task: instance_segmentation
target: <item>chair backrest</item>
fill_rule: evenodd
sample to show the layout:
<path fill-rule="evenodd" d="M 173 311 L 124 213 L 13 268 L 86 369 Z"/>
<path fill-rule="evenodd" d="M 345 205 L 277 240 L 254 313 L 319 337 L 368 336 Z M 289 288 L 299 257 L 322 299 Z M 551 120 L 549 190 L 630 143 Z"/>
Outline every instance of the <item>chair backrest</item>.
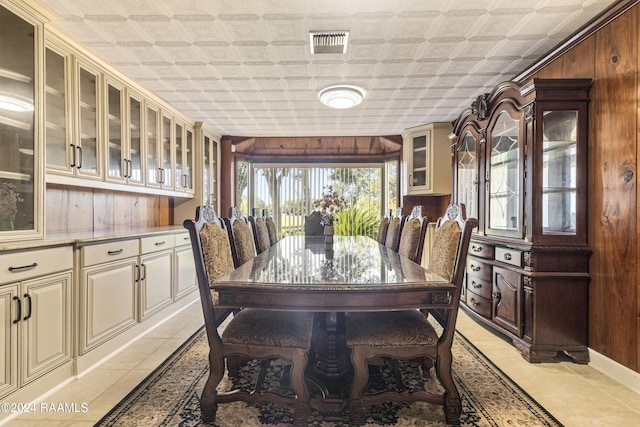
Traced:
<path fill-rule="evenodd" d="M 404 218 L 402 214 L 402 208 L 398 207 L 396 210 L 396 214 L 390 220 L 385 242 L 385 246 L 390 249 L 397 252 L 398 251 L 399 241 L 402 229 L 404 225 Z"/>
<path fill-rule="evenodd" d="M 318 211 L 312 211 L 311 214 L 305 217 L 305 236 L 324 236 L 324 227 L 321 223 L 322 219 L 321 213 Z"/>
<path fill-rule="evenodd" d="M 450 204 L 444 216 L 439 218 L 436 224 L 432 253 L 429 266 L 429 270 L 447 279 L 457 287 L 453 297 L 454 309 L 447 312 L 437 309 L 429 310 L 444 328 L 443 335 L 448 339 L 452 339 L 457 315 L 457 308 L 459 303 L 464 277 L 467 257 L 472 230 L 479 225 L 476 218 L 465 219 L 465 204 Z"/>
<path fill-rule="evenodd" d="M 422 257 L 422 256 L 427 225 L 427 220 L 422 213 L 423 207 L 419 205 L 413 207 L 411 214 L 405 219 L 404 224 L 401 230 L 400 238 L 398 248 L 398 253 L 402 256 L 412 260 L 414 262 L 419 263 Z"/>
<path fill-rule="evenodd" d="M 384 214 L 381 218 L 379 226 L 377 239 L 378 243 L 384 245 L 386 242 L 386 238 L 388 230 L 389 224 L 392 214 L 391 209 L 387 209 Z"/>
<path fill-rule="evenodd" d="M 195 220 L 187 219 L 182 224 L 189 232 L 194 259 L 201 303 L 210 346 L 223 344 L 217 332 L 216 311 L 214 300 L 211 293 L 211 289 L 214 282 L 234 269 L 234 265 L 228 233 L 223 222 L 217 215 L 212 206 L 198 206 L 196 210 Z"/>
<path fill-rule="evenodd" d="M 253 215 L 249 216 L 248 219 L 252 227 L 254 238 L 255 246 L 257 253 L 261 253 L 269 249 L 271 245 L 270 241 L 269 234 L 265 220 L 260 214 L 259 209 L 255 208 L 253 210 Z"/>
<path fill-rule="evenodd" d="M 241 214 L 240 209 L 233 206 L 230 210 L 230 217 L 224 219 L 227 229 L 231 246 L 234 263 L 236 268 L 252 259 L 256 254 L 255 244 L 252 229 L 246 218 Z"/>
<path fill-rule="evenodd" d="M 270 245 L 274 245 L 278 240 L 277 231 L 274 219 L 269 213 L 268 209 L 263 209 L 263 217 L 264 217 L 268 232 L 270 243 Z"/>

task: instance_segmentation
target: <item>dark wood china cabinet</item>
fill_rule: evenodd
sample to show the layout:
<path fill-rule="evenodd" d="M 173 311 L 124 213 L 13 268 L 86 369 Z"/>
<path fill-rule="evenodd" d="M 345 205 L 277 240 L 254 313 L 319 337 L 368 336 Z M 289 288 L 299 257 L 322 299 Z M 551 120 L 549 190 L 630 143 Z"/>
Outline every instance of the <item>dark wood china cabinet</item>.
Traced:
<path fill-rule="evenodd" d="M 535 79 L 521 86 L 512 82 L 501 83 L 490 93 L 479 96 L 454 122 L 454 143 L 453 201 L 466 204 L 467 216 L 479 218 L 479 226 L 472 237 L 467 264 L 466 281 L 461 304 L 474 318 L 510 337 L 527 361 L 536 362 L 552 359 L 561 351 L 581 364 L 589 361 L 587 345 L 588 273 L 590 250 L 587 244 L 587 126 L 590 79 Z"/>

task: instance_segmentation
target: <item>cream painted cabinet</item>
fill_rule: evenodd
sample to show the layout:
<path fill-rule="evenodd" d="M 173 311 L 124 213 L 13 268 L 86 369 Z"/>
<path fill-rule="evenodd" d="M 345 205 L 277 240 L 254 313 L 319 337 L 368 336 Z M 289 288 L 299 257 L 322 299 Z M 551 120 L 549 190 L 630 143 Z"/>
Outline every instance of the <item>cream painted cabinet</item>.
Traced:
<path fill-rule="evenodd" d="M 405 165 L 406 193 L 412 195 L 438 195 L 451 194 L 452 161 L 451 156 L 451 143 L 448 137 L 452 129 L 451 123 L 433 123 L 424 126 L 408 129 L 403 133 L 403 154 Z"/>
<path fill-rule="evenodd" d="M 0 351 L 0 398 L 23 386 L 71 360 L 71 296 L 73 259 L 71 246 L 20 252 L 0 255 L 0 339 L 3 343 L 3 347 Z"/>
<path fill-rule="evenodd" d="M 79 321 L 80 337 L 80 354 L 84 353 L 137 323 L 137 279 L 140 273 L 138 265 L 139 245 L 139 239 L 117 241 L 85 246 L 81 248 L 82 279 L 80 286 L 80 317 Z"/>
<path fill-rule="evenodd" d="M 194 186 L 193 182 L 194 176 L 194 160 L 195 156 L 194 145 L 194 130 L 180 122 L 176 121 L 175 130 L 175 173 L 175 189 L 181 191 L 194 194 Z"/>
<path fill-rule="evenodd" d="M 174 300 L 178 300 L 196 289 L 197 286 L 194 260 L 188 233 L 180 233 L 175 235 L 175 245 L 176 245 L 174 258 L 175 262 L 174 293 Z"/>
<path fill-rule="evenodd" d="M 140 251 L 141 255 L 138 268 L 139 272 L 138 280 L 139 284 L 139 321 L 141 322 L 151 315 L 169 305 L 173 302 L 172 293 L 173 263 L 174 236 L 171 234 L 140 238 Z"/>

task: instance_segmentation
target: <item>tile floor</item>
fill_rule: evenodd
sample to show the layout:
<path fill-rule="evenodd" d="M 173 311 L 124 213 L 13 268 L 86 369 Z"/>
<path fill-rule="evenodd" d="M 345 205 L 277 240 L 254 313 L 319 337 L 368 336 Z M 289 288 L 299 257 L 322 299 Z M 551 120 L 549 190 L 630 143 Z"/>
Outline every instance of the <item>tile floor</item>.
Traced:
<path fill-rule="evenodd" d="M 566 426 L 627 426 L 640 425 L 640 395 L 617 383 L 593 368 L 565 361 L 556 363 L 530 364 L 523 360 L 514 347 L 477 324 L 461 311 L 457 328 L 497 365 Z M 89 405 L 86 413 L 30 414 L 12 420 L 8 423 L 11 427 L 56 426 L 72 427 L 91 426 L 118 402 L 159 364 L 200 327 L 202 319 L 199 305 L 193 304 L 164 323 L 87 375 L 69 384 L 45 399 L 46 402 L 85 402 Z"/>

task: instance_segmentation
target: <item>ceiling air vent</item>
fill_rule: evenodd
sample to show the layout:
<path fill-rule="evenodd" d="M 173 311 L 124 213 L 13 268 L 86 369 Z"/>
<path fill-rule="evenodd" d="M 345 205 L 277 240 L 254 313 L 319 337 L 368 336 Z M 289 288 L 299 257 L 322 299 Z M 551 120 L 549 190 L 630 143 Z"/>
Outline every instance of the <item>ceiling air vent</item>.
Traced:
<path fill-rule="evenodd" d="M 349 33 L 348 31 L 327 31 L 323 32 L 309 32 L 311 54 L 341 54 L 346 53 Z"/>

